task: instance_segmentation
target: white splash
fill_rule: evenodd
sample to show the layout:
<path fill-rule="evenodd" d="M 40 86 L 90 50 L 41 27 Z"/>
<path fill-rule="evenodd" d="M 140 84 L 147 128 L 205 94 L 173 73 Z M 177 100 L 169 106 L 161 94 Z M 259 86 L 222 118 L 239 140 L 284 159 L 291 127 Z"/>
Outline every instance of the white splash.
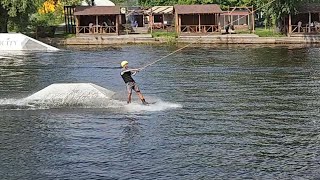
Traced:
<path fill-rule="evenodd" d="M 150 111 L 163 111 L 169 109 L 183 108 L 182 107 L 182 105 L 168 102 L 160 101 L 162 100 L 157 100 L 156 102 L 148 105 L 143 105 L 139 103 L 134 102 L 130 104 L 126 105 L 125 104 L 125 109 L 130 112 Z"/>
<path fill-rule="evenodd" d="M 7 109 L 14 110 L 31 109 L 29 110 L 34 109 L 38 109 L 40 108 L 36 108 L 32 105 L 30 105 L 27 103 L 22 99 L 0 99 L 0 109 L 5 109 L 3 110 Z"/>
<path fill-rule="evenodd" d="M 24 109 L 33 110 L 39 109 L 64 108 L 68 107 L 75 108 L 96 108 L 113 109 L 117 111 L 133 112 L 154 111 L 161 111 L 169 109 L 181 108 L 181 105 L 162 101 L 158 99 L 159 100 L 153 100 L 154 103 L 147 105 L 149 106 L 143 105 L 139 102 L 134 102 L 128 105 L 126 102 L 114 99 L 115 92 L 109 90 L 94 84 L 90 83 L 62 83 L 58 84 L 53 84 L 25 98 L 19 99 L 0 99 L 0 109 L 20 110 Z"/>
<path fill-rule="evenodd" d="M 36 104 L 59 106 L 94 106 L 92 107 L 107 105 L 104 103 L 112 103 L 111 97 L 115 94 L 114 92 L 104 88 L 91 83 L 59 83 L 57 84 L 53 84 L 39 91 L 28 97 L 24 98 L 24 101 L 29 103 Z"/>

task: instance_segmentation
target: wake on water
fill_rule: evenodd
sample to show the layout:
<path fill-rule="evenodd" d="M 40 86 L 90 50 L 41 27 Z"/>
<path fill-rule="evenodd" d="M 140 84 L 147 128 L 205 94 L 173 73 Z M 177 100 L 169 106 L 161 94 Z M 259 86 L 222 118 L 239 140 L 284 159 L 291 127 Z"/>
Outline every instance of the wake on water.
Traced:
<path fill-rule="evenodd" d="M 62 84 L 53 84 L 25 98 L 19 99 L 0 99 L 0 110 L 28 110 L 47 109 L 70 108 L 95 108 L 118 109 L 123 110 L 128 112 L 151 111 L 162 111 L 168 109 L 181 108 L 182 106 L 178 104 L 170 103 L 159 100 L 156 100 L 154 104 L 151 104 L 147 106 L 134 102 L 130 104 L 120 100 L 113 99 L 115 92 L 109 90 L 91 83 L 66 83 Z"/>

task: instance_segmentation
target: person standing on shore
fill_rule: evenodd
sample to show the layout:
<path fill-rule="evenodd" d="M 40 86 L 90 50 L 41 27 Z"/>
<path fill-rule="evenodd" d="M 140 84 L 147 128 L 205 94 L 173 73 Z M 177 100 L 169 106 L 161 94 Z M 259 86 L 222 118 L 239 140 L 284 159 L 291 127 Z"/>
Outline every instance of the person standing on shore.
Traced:
<path fill-rule="evenodd" d="M 141 92 L 137 84 L 132 77 L 132 75 L 135 75 L 138 71 L 139 73 L 139 69 L 129 69 L 128 65 L 128 61 L 122 61 L 121 64 L 122 69 L 121 70 L 121 76 L 123 79 L 126 85 L 126 87 L 128 94 L 128 98 L 127 102 L 128 104 L 131 103 L 132 91 L 133 90 L 135 91 L 144 105 L 148 105 L 149 104 L 145 101 L 144 97 Z"/>
<path fill-rule="evenodd" d="M 228 21 L 226 27 L 225 25 L 226 34 L 229 34 L 230 25 L 230 21 Z"/>

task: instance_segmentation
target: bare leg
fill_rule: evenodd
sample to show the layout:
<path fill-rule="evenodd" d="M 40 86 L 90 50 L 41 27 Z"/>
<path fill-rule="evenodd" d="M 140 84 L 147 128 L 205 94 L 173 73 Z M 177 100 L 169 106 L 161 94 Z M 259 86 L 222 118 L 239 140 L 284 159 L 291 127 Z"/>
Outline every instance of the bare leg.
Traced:
<path fill-rule="evenodd" d="M 131 103 L 131 99 L 132 93 L 128 93 L 128 101 L 127 102 L 128 104 Z"/>
<path fill-rule="evenodd" d="M 138 97 L 139 95 L 140 100 L 143 100 L 144 98 L 141 92 L 137 92 Z"/>
<path fill-rule="evenodd" d="M 141 91 L 137 92 L 137 94 L 144 105 L 147 105 L 148 104 L 145 100 L 141 92 L 139 92 Z"/>

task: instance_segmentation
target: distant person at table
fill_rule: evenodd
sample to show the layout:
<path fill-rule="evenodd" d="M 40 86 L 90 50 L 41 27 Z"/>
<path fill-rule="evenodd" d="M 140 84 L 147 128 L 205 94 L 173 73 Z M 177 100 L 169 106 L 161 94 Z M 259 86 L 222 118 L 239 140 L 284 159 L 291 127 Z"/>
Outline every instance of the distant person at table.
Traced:
<path fill-rule="evenodd" d="M 300 20 L 298 23 L 298 32 L 300 32 L 302 28 L 302 22 Z"/>
<path fill-rule="evenodd" d="M 136 21 L 134 21 L 134 27 L 137 28 L 138 26 L 138 22 Z"/>

